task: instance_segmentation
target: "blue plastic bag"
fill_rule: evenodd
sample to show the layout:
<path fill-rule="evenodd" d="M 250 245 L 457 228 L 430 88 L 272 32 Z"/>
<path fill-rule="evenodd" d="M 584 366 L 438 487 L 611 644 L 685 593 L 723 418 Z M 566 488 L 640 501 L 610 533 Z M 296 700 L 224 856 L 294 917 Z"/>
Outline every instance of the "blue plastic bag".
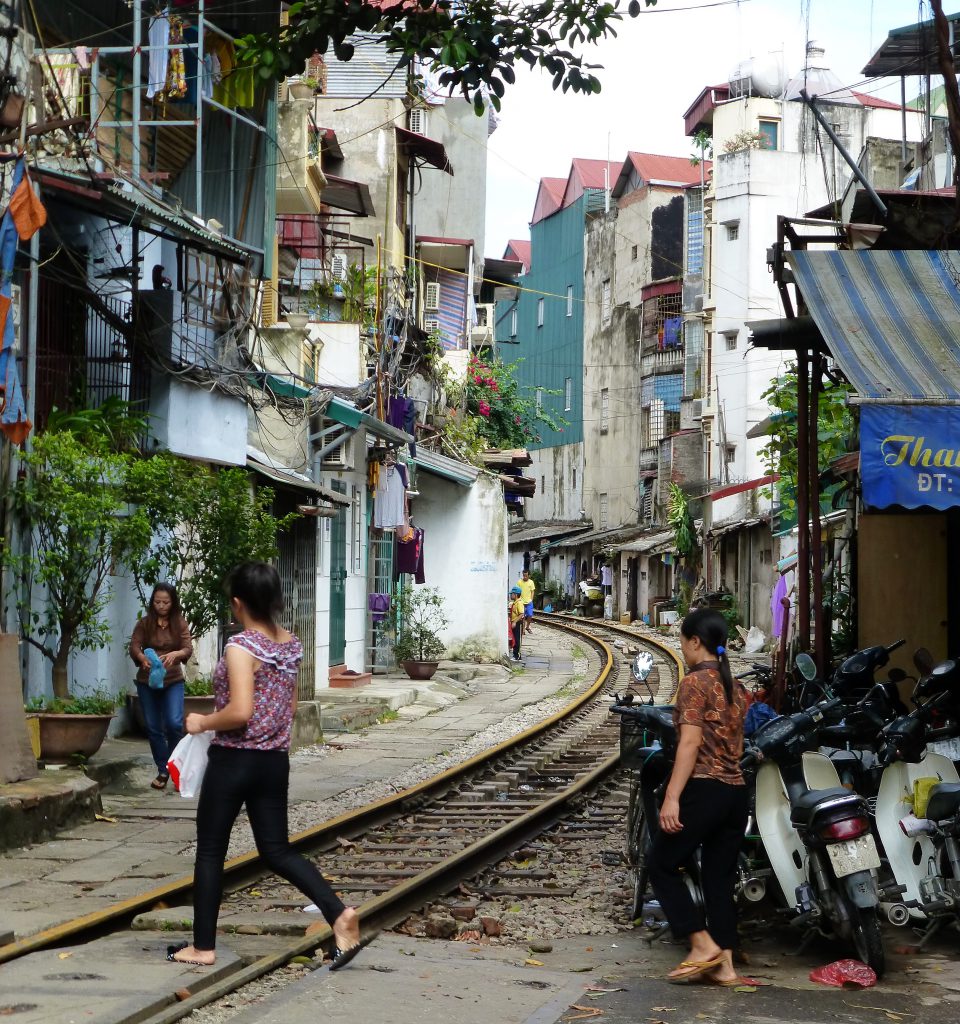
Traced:
<path fill-rule="evenodd" d="M 762 702 L 752 702 L 748 709 L 744 721 L 744 735 L 747 737 L 751 736 L 764 724 L 768 721 L 780 717 L 774 709 L 767 704 Z"/>
<path fill-rule="evenodd" d="M 146 648 L 143 653 L 150 663 L 148 682 L 149 687 L 155 689 L 162 689 L 164 685 L 164 681 L 166 673 L 166 669 L 155 651 L 151 648 Z"/>

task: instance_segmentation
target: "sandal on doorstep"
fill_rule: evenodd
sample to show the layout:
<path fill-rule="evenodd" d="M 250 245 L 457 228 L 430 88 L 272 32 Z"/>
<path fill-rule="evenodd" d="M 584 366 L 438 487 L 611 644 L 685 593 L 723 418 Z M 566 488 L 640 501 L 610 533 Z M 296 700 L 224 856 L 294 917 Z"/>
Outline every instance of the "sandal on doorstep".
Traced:
<path fill-rule="evenodd" d="M 197 961 L 178 958 L 174 955 L 191 945 L 187 942 L 181 942 L 183 943 L 167 945 L 166 960 L 173 963 L 209 967 L 214 965 Z"/>
<path fill-rule="evenodd" d="M 155 779 L 150 783 L 151 787 L 157 790 L 165 790 L 169 777 L 167 774 L 159 773 Z"/>
<path fill-rule="evenodd" d="M 668 975 L 666 980 L 675 984 L 683 984 L 712 970 L 724 963 L 724 957 L 720 956 L 708 961 L 684 961 L 677 967 L 684 972 L 676 975 Z"/>
<path fill-rule="evenodd" d="M 361 950 L 361 942 L 345 950 L 339 948 L 335 948 L 328 968 L 332 971 L 341 968 L 351 961 Z"/>

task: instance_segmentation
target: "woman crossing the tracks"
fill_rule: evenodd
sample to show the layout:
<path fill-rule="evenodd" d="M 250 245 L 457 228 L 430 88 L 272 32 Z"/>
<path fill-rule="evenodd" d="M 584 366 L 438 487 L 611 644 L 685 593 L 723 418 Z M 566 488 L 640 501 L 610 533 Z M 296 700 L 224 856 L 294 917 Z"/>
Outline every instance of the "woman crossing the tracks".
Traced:
<path fill-rule="evenodd" d="M 679 684 L 674 715 L 679 740 L 674 766 L 665 793 L 649 861 L 649 878 L 675 938 L 689 941 L 689 956 L 667 976 L 671 982 L 684 983 L 695 979 L 726 986 L 742 983 L 732 964 L 738 929 L 734 896 L 737 864 L 748 815 L 748 796 L 739 764 L 743 751 L 743 722 L 747 700 L 741 684 L 733 678 L 726 652 L 728 629 L 726 621 L 716 610 L 700 609 L 689 613 L 681 624 L 681 649 L 688 671 Z M 684 878 L 683 870 L 700 848 L 703 910 L 697 909 Z"/>
<path fill-rule="evenodd" d="M 185 725 L 191 734 L 215 730 L 197 807 L 197 844 L 194 883 L 194 943 L 168 947 L 167 960 L 209 966 L 215 962 L 216 925 L 222 896 L 223 871 L 232 827 L 244 803 L 259 853 L 269 868 L 296 886 L 315 903 L 332 929 L 336 945 L 330 968 L 337 969 L 349 962 L 360 949 L 359 919 L 354 908 L 346 907 L 314 865 L 290 849 L 288 837 L 288 793 L 290 732 L 297 701 L 297 677 L 303 651 L 299 639 L 277 623 L 284 604 L 277 569 L 264 563 L 248 563 L 235 570 L 227 583 L 232 610 L 243 631 L 230 638 L 214 674 L 216 710 L 210 715 L 190 714 Z"/>

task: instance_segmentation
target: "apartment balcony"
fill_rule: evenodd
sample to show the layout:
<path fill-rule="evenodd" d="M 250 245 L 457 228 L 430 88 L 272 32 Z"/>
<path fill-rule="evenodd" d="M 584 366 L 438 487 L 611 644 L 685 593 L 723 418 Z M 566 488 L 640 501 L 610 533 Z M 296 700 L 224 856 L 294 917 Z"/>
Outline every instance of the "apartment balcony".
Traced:
<path fill-rule="evenodd" d="M 682 345 L 664 350 L 657 350 L 646 352 L 641 356 L 641 376 L 645 377 L 659 374 L 683 372 L 684 366 L 684 353 Z"/>
<path fill-rule="evenodd" d="M 282 155 L 277 171 L 277 214 L 316 214 L 321 211 L 321 193 L 328 183 L 321 168 L 320 147 L 317 132 L 310 124 L 311 100 L 291 99 L 278 105 L 278 150 Z"/>
<path fill-rule="evenodd" d="M 639 454 L 639 467 L 640 471 L 657 469 L 659 458 L 659 446 L 641 448 Z"/>

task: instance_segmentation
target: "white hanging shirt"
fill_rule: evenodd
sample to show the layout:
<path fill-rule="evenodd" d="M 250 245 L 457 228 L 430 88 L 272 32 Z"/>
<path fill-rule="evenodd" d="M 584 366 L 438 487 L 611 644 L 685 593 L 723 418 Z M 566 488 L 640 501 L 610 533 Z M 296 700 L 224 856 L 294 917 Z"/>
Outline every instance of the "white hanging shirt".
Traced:
<path fill-rule="evenodd" d="M 374 519 L 373 525 L 377 528 L 390 530 L 406 525 L 405 485 L 397 466 L 385 465 L 381 467 L 375 496 Z"/>

